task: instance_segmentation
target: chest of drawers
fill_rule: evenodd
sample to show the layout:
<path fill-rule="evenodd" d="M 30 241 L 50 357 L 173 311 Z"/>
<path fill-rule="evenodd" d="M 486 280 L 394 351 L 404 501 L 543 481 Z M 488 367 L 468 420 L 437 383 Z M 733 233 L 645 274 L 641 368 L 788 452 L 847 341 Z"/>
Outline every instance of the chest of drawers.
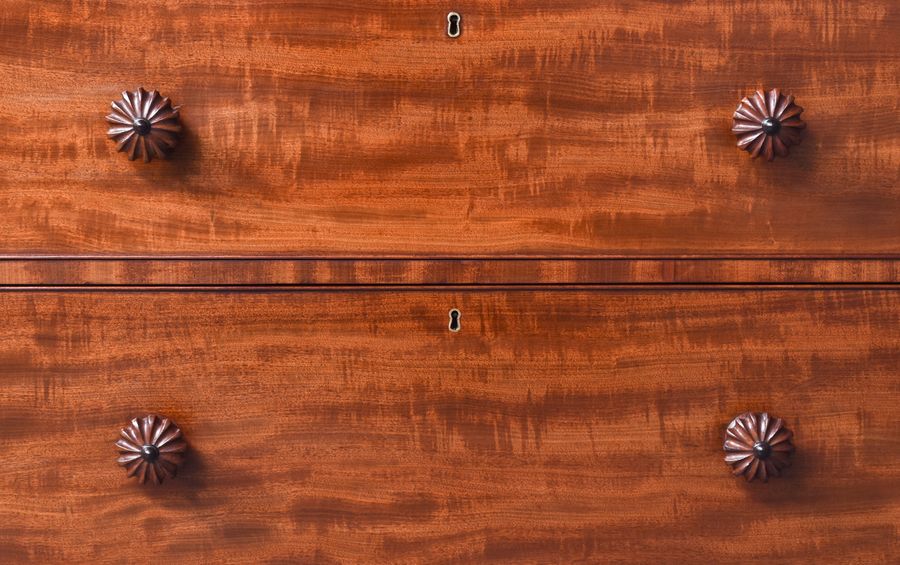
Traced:
<path fill-rule="evenodd" d="M 863 2 L 475 0 L 457 2 L 157 1 L 6 0 L 0 13 L 0 116 L 8 131 L 0 146 L 0 563 L 733 563 L 896 563 L 900 557 L 900 219 L 900 6 L 889 0 Z"/>

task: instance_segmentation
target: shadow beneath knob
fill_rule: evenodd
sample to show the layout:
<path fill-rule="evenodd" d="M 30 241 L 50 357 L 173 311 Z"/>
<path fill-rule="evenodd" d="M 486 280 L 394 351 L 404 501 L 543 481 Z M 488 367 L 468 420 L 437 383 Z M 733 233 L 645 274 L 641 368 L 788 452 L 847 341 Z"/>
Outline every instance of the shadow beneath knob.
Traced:
<path fill-rule="evenodd" d="M 149 483 L 140 485 L 140 489 L 148 499 L 152 499 L 155 504 L 173 508 L 189 506 L 195 507 L 215 505 L 215 501 L 210 501 L 204 494 L 208 487 L 208 476 L 209 468 L 202 454 L 189 445 L 184 460 L 178 469 L 175 477 L 166 479 L 162 484 L 158 485 Z"/>
<path fill-rule="evenodd" d="M 183 125 L 178 144 L 172 149 L 166 158 L 158 158 L 149 163 L 144 163 L 139 159 L 134 162 L 134 172 L 147 181 L 154 183 L 159 190 L 183 190 L 195 183 L 190 182 L 191 178 L 201 174 L 201 142 L 199 137 L 195 132 Z"/>
<path fill-rule="evenodd" d="M 184 125 L 179 143 L 173 150 L 164 162 L 174 171 L 187 176 L 199 174 L 201 162 L 201 153 L 200 148 L 201 142 L 198 134 Z"/>
<path fill-rule="evenodd" d="M 181 502 L 188 501 L 196 503 L 204 499 L 202 495 L 208 486 L 208 476 L 209 468 L 202 454 L 195 449 L 189 448 L 175 478 L 170 479 L 168 486 L 171 492 L 176 495 Z"/>

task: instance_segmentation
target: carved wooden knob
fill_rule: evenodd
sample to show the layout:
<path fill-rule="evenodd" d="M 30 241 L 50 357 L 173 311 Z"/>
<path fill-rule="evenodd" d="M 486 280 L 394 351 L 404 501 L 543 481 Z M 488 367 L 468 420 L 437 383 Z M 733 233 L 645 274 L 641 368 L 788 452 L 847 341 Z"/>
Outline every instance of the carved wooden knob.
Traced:
<path fill-rule="evenodd" d="M 183 455 L 188 445 L 182 438 L 182 433 L 175 423 L 164 417 L 151 414 L 143 417 L 133 419 L 130 424 L 121 430 L 121 438 L 115 443 L 121 454 L 117 462 L 125 468 L 128 477 L 136 476 L 141 483 L 145 483 L 148 479 L 160 485 L 165 478 L 174 478 L 178 467 L 183 460 Z"/>
<path fill-rule="evenodd" d="M 748 412 L 735 417 L 728 426 L 724 443 L 725 461 L 732 467 L 734 475 L 739 476 L 743 475 L 748 482 L 758 478 L 767 483 L 769 476 L 779 477 L 782 470 L 790 465 L 789 457 L 794 449 L 792 443 L 792 432 L 784 428 L 782 419 L 770 417 L 768 413 L 752 413 Z"/>
<path fill-rule="evenodd" d="M 757 158 L 760 154 L 764 154 L 768 161 L 773 161 L 776 155 L 780 157 L 788 157 L 790 146 L 800 143 L 802 139 L 801 132 L 807 126 L 800 117 L 803 108 L 795 104 L 793 95 L 782 95 L 778 89 L 774 89 L 765 94 L 761 91 L 743 99 L 734 113 L 732 130 L 738 139 L 737 146 L 751 153 L 753 158 Z"/>
<path fill-rule="evenodd" d="M 180 123 L 179 107 L 173 107 L 169 98 L 161 96 L 158 91 L 148 92 L 142 88 L 132 92 L 123 92 L 121 99 L 112 102 L 113 111 L 106 118 L 111 125 L 108 131 L 108 136 L 116 142 L 118 151 L 126 152 L 132 161 L 141 156 L 144 162 L 150 162 L 154 157 L 165 158 L 177 144 L 182 127 Z"/>

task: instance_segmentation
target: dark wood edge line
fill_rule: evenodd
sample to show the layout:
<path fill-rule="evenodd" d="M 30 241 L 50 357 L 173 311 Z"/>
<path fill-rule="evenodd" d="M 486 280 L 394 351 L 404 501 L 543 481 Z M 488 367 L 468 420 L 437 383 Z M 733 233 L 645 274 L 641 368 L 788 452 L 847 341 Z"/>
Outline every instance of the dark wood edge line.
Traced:
<path fill-rule="evenodd" d="M 526 282 L 514 283 L 505 282 L 493 283 L 454 283 L 450 282 L 420 283 L 301 283 L 187 284 L 183 283 L 159 284 L 126 283 L 114 284 L 0 284 L 0 290 L 24 288 L 103 289 L 129 288 L 140 289 L 191 288 L 264 289 L 359 288 L 412 288 L 429 287 L 479 288 L 483 287 L 506 288 L 516 288 L 521 287 L 538 288 L 577 287 L 583 288 L 604 287 L 657 287 L 662 288 L 685 287 L 699 288 L 708 287 L 866 287 L 875 286 L 900 289 L 900 282 L 865 281 L 848 283 L 836 282 L 800 282 L 794 283 L 772 282 L 717 281 L 713 282 L 625 282 L 591 283 Z"/>
<path fill-rule="evenodd" d="M 160 286 L 156 285 L 50 286 L 0 286 L 0 292 L 130 292 L 154 292 L 167 293 L 200 292 L 242 293 L 343 292 L 447 291 L 474 292 L 519 291 L 561 292 L 572 291 L 620 291 L 629 292 L 652 291 L 741 291 L 870 291 L 900 291 L 900 285 L 868 284 L 787 284 L 769 285 L 747 284 L 707 284 L 703 285 L 689 284 L 646 284 L 642 285 L 626 284 L 591 285 L 543 285 L 524 284 L 520 285 L 396 285 L 392 286 L 378 285 L 266 285 L 220 286 L 184 285 Z"/>
<path fill-rule="evenodd" d="M 342 262 L 377 261 L 457 262 L 474 261 L 494 262 L 515 261 L 619 261 L 627 260 L 646 261 L 677 261 L 681 260 L 700 261 L 764 261 L 779 260 L 802 261 L 900 261 L 900 254 L 858 254 L 854 255 L 822 254 L 799 255 L 771 253 L 767 254 L 671 255 L 645 255 L 629 253 L 623 254 L 589 255 L 506 255 L 502 256 L 486 255 L 452 256 L 392 255 L 350 256 L 280 255 L 100 255 L 0 254 L 0 261 L 191 261 L 245 261 L 262 262 L 315 261 Z"/>

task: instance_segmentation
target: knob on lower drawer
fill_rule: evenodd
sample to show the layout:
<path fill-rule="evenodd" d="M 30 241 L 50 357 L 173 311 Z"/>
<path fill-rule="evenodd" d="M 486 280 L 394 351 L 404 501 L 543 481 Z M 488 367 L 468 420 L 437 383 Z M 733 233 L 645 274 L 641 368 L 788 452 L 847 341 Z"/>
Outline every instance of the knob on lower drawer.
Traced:
<path fill-rule="evenodd" d="M 781 419 L 770 417 L 768 413 L 752 413 L 748 412 L 735 417 L 728 426 L 724 443 L 725 461 L 732 467 L 734 475 L 745 477 L 748 482 L 757 478 L 766 483 L 771 476 L 780 476 L 782 470 L 790 465 L 789 457 L 794 449 L 792 443 L 793 433 L 785 428 Z"/>
<path fill-rule="evenodd" d="M 128 477 L 136 476 L 141 483 L 149 481 L 159 484 L 166 478 L 174 478 L 181 462 L 187 446 L 177 425 L 167 418 L 153 414 L 133 419 L 121 432 L 121 437 L 115 444 L 120 452 L 118 463 L 125 468 Z"/>
<path fill-rule="evenodd" d="M 155 158 L 165 158 L 177 144 L 182 130 L 179 113 L 179 107 L 173 107 L 169 98 L 163 96 L 157 91 L 148 91 L 140 88 L 133 92 L 123 92 L 120 99 L 112 102 L 112 113 L 105 118 L 111 124 L 107 135 L 116 142 L 118 151 L 126 152 L 131 160 L 141 157 L 145 163 Z"/>

